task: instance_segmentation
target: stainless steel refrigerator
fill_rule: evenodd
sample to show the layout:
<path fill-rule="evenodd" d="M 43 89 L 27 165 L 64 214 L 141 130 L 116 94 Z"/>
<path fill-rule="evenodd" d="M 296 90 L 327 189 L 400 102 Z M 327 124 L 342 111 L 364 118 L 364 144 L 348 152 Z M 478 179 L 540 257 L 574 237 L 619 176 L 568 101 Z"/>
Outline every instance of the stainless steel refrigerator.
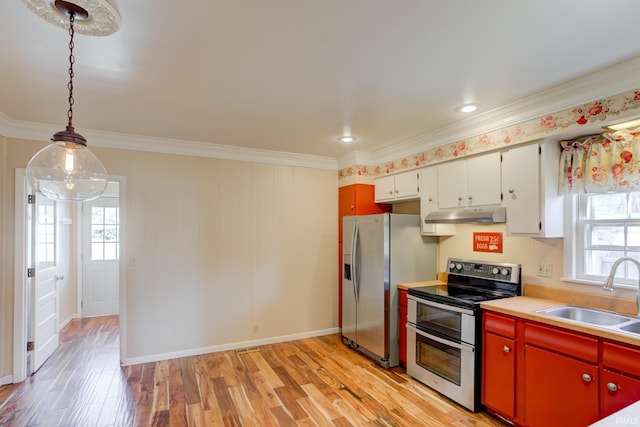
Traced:
<path fill-rule="evenodd" d="M 436 258 L 437 254 L 437 238 L 421 235 L 419 215 L 393 214 L 386 213 L 377 215 L 343 216 L 342 292 L 342 334 L 344 343 L 377 361 L 383 367 L 393 367 L 399 365 L 398 330 L 398 283 L 435 279 L 437 274 Z"/>

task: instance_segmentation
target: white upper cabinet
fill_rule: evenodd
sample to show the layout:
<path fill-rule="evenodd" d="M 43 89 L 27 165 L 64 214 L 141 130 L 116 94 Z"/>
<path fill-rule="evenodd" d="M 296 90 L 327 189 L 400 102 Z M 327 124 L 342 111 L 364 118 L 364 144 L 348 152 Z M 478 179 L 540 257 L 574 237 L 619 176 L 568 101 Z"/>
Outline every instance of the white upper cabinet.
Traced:
<path fill-rule="evenodd" d="M 375 203 L 389 203 L 397 201 L 417 200 L 420 196 L 420 171 L 414 170 L 398 174 L 374 179 L 375 189 Z"/>
<path fill-rule="evenodd" d="M 437 167 L 429 167 L 421 169 L 420 200 L 421 231 L 423 235 L 441 236 L 454 235 L 456 228 L 454 224 L 428 224 L 424 222 L 425 217 L 430 213 L 438 210 L 437 195 Z"/>
<path fill-rule="evenodd" d="M 554 141 L 540 141 L 533 144 L 516 147 L 502 153 L 502 186 L 503 200 L 502 205 L 506 208 L 507 224 L 507 234 L 512 235 L 518 235 L 536 237 L 563 237 L 563 201 L 559 195 L 557 182 L 559 163 L 560 148 L 558 143 Z"/>
<path fill-rule="evenodd" d="M 437 192 L 439 209 L 462 208 L 500 204 L 501 180 L 500 153 L 496 152 L 461 160 L 454 161 L 437 166 Z"/>

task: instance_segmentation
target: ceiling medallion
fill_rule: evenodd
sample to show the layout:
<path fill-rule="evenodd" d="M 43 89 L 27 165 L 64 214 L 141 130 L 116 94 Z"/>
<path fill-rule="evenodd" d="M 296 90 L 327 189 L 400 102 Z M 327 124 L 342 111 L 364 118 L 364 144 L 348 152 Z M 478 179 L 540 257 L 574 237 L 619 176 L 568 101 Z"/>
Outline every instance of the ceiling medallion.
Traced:
<path fill-rule="evenodd" d="M 64 11 L 70 9 L 69 4 L 79 7 L 87 13 L 84 15 L 76 14 L 75 31 L 80 34 L 92 36 L 106 36 L 115 32 L 120 28 L 121 22 L 121 18 L 120 14 L 111 0 L 73 0 L 73 2 L 68 2 L 57 0 L 22 0 L 23 3 L 34 13 L 49 22 L 67 30 L 69 23 L 69 18 Z"/>

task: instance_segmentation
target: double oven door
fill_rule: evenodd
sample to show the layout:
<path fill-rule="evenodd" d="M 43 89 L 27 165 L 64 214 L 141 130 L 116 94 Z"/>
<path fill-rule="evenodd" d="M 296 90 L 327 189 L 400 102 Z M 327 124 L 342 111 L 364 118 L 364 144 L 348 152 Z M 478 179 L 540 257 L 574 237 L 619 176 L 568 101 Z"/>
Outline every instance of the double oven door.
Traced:
<path fill-rule="evenodd" d="M 477 411 L 479 406 L 477 361 L 475 348 L 476 334 L 476 318 L 471 310 L 425 300 L 409 294 L 408 301 L 407 345 L 407 373 L 416 379 L 471 410 Z"/>

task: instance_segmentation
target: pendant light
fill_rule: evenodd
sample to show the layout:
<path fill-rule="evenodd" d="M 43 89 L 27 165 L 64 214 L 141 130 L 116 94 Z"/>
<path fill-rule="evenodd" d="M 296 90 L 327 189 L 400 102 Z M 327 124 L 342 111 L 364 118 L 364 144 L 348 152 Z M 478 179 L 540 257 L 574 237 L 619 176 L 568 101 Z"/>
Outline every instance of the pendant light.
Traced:
<path fill-rule="evenodd" d="M 69 108 L 67 113 L 68 121 L 65 130 L 55 133 L 51 139 L 52 143 L 35 154 L 27 165 L 26 174 L 31 186 L 39 193 L 53 200 L 86 201 L 96 199 L 105 191 L 107 184 L 107 172 L 100 160 L 88 149 L 86 139 L 75 131 L 72 123 L 74 100 L 73 96 L 74 58 L 73 52 L 74 44 L 74 24 L 77 18 L 96 25 L 100 23 L 94 20 L 86 9 L 73 3 L 59 0 L 50 2 L 45 6 L 35 4 L 44 0 L 23 0 L 31 10 L 51 22 L 61 26 L 60 17 L 68 17 L 70 41 L 69 46 L 69 67 L 68 98 Z M 94 35 L 103 35 L 92 30 L 93 27 L 84 25 L 83 29 L 88 28 L 85 32 Z M 119 15 L 117 15 L 117 25 L 111 32 L 115 31 L 119 25 Z M 104 30 L 104 25 L 93 26 L 97 29 Z M 95 0 L 89 4 L 96 5 Z"/>

